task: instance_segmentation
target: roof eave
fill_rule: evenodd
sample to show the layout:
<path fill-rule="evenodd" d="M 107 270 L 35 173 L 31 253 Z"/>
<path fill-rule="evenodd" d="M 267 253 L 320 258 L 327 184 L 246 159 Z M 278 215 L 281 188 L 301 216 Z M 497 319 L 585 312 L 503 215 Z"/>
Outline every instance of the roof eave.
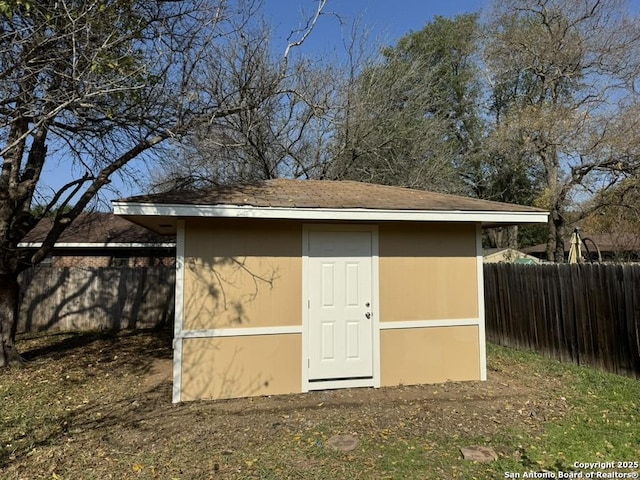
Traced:
<path fill-rule="evenodd" d="M 477 222 L 488 225 L 495 224 L 547 223 L 549 213 L 542 211 L 482 211 L 460 210 L 407 210 L 385 209 L 347 208 L 268 207 L 261 207 L 242 205 L 195 205 L 171 204 L 134 203 L 115 201 L 113 205 L 115 214 L 126 216 L 198 217 L 215 218 L 238 218 L 283 219 L 325 221 L 449 221 Z"/>
<path fill-rule="evenodd" d="M 175 242 L 58 242 L 54 244 L 54 248 L 97 248 L 120 249 L 138 249 L 161 248 L 175 248 Z M 39 248 L 42 246 L 42 242 L 20 242 L 17 248 Z"/>

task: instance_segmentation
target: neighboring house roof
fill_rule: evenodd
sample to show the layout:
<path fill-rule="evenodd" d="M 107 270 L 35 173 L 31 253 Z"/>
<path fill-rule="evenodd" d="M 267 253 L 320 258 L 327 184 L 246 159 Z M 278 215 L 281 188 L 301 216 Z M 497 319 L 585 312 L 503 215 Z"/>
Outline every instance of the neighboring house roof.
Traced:
<path fill-rule="evenodd" d="M 171 247 L 175 245 L 175 237 L 158 234 L 138 225 L 133 224 L 125 219 L 107 212 L 86 212 L 79 215 L 62 233 L 56 243 L 56 247 L 75 247 L 79 248 L 114 247 L 130 248 L 137 247 Z M 52 225 L 52 218 L 43 218 L 24 238 L 18 247 L 27 248 L 37 248 L 45 238 Z"/>
<path fill-rule="evenodd" d="M 616 253 L 623 252 L 640 252 L 640 233 L 612 233 L 592 234 L 580 232 L 580 235 L 583 240 L 588 239 L 595 243 L 601 253 L 610 252 Z M 522 251 L 531 254 L 538 255 L 546 253 L 546 244 L 539 244 L 534 246 L 523 248 Z M 570 237 L 564 241 L 564 251 L 568 252 L 571 246 Z M 593 244 L 587 240 L 587 246 L 591 249 Z"/>
<path fill-rule="evenodd" d="M 252 184 L 218 187 L 204 190 L 184 191 L 137 196 L 114 201 L 114 212 L 119 215 L 134 216 L 140 221 L 139 216 L 187 217 L 191 216 L 228 217 L 281 218 L 317 220 L 405 220 L 428 221 L 474 221 L 489 224 L 528 223 L 546 222 L 547 212 L 536 208 L 405 188 L 347 181 L 275 179 Z M 159 232 L 172 225 L 149 222 L 144 225 Z"/>
<path fill-rule="evenodd" d="M 495 248 L 493 249 L 488 249 L 484 251 L 483 260 L 484 263 L 525 263 L 529 264 L 533 263 L 535 264 L 540 263 L 540 259 L 536 257 L 527 254 L 521 251 L 511 248 Z"/>

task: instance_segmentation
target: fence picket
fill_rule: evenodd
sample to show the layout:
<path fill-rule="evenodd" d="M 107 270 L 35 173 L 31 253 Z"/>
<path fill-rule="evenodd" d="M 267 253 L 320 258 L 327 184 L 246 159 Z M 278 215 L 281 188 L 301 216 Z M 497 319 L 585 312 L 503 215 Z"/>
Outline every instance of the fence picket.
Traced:
<path fill-rule="evenodd" d="M 596 367 L 616 373 L 640 377 L 640 265 L 630 264 L 602 265 L 552 265 L 484 264 L 486 333 L 488 340 L 502 345 L 538 351 L 562 360 Z"/>
<path fill-rule="evenodd" d="M 108 268 L 52 267 L 36 267 L 23 272 L 20 277 L 21 291 L 18 332 L 30 332 L 46 330 L 84 330 L 138 328 L 148 328 L 173 321 L 174 301 L 175 268 L 166 266 L 147 267 L 112 267 Z"/>

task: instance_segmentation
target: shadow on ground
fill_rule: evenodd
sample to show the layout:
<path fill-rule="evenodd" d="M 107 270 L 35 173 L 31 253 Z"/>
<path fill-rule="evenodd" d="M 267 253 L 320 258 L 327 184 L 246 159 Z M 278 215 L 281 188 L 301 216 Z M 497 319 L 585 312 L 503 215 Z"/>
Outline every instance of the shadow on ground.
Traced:
<path fill-rule="evenodd" d="M 99 343 L 99 348 L 122 346 L 124 340 L 136 337 L 153 337 L 157 341 L 150 343 L 135 343 L 132 353 L 138 353 L 142 355 L 150 355 L 154 358 L 171 358 L 171 350 L 172 331 L 165 327 L 152 329 L 120 331 L 111 330 L 94 332 L 74 332 L 68 333 L 64 332 L 46 335 L 25 335 L 17 340 L 18 344 L 25 343 L 30 346 L 20 353 L 26 361 L 49 358 L 56 359 L 81 350 L 85 350 Z"/>

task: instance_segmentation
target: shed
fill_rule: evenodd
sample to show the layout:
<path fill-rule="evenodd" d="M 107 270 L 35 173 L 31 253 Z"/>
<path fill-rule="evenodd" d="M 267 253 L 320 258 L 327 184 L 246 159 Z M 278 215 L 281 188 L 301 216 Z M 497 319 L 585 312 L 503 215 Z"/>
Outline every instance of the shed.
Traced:
<path fill-rule="evenodd" d="M 388 386 L 486 379 L 481 227 L 547 221 L 547 213 L 535 208 L 402 188 L 346 181 L 294 180 L 278 179 L 247 185 L 218 187 L 214 189 L 140 196 L 114 201 L 114 212 L 161 234 L 176 232 L 176 312 L 174 338 L 173 402 L 304 392 L 321 389 Z"/>
<path fill-rule="evenodd" d="M 529 255 L 521 251 L 511 248 L 492 248 L 484 251 L 484 263 L 507 263 L 530 264 L 538 264 L 542 262 L 539 258 Z"/>

